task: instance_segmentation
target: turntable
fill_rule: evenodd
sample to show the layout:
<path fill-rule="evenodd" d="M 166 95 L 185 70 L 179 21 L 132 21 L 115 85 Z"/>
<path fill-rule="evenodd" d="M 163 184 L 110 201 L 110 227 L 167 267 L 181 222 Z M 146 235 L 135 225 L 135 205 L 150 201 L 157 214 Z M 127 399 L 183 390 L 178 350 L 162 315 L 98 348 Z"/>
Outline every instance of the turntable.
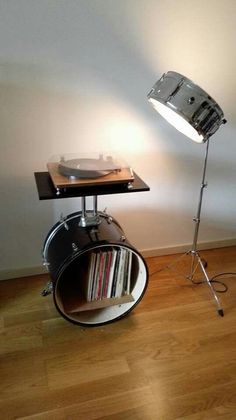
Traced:
<path fill-rule="evenodd" d="M 47 165 L 50 176 L 56 190 L 63 188 L 70 188 L 83 186 L 119 183 L 128 183 L 133 182 L 134 178 L 132 168 L 120 158 L 115 157 L 109 154 L 106 155 L 100 154 L 97 157 L 96 154 L 88 155 L 65 154 L 60 156 L 53 156 L 50 160 Z"/>

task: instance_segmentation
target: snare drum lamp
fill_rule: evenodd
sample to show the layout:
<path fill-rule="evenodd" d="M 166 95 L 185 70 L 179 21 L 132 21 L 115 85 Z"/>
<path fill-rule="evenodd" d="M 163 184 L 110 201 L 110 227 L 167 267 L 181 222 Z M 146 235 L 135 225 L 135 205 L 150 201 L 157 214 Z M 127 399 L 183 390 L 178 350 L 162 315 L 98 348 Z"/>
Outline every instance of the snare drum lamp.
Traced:
<path fill-rule="evenodd" d="M 222 109 L 219 106 L 207 93 L 189 79 L 178 73 L 170 71 L 162 76 L 155 84 L 148 94 L 148 99 L 157 112 L 167 120 L 172 125 L 186 136 L 196 142 L 206 144 L 204 165 L 199 199 L 196 216 L 193 220 L 195 224 L 193 243 L 191 248 L 185 255 L 191 256 L 191 263 L 190 272 L 188 278 L 194 283 L 194 275 L 198 267 L 201 269 L 206 283 L 209 287 L 217 306 L 218 314 L 222 317 L 224 314 L 223 309 L 206 270 L 206 264 L 199 254 L 197 245 L 200 222 L 203 194 L 204 189 L 207 185 L 205 181 L 207 163 L 210 137 L 216 132 L 221 125 L 226 123 Z"/>

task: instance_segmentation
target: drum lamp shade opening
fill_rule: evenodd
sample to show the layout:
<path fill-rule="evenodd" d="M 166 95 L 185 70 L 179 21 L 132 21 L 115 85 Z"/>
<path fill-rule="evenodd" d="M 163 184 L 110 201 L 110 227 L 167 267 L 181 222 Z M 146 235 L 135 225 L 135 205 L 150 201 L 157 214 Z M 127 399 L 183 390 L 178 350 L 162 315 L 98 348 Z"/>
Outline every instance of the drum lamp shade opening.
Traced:
<path fill-rule="evenodd" d="M 190 125 L 188 121 L 184 119 L 181 115 L 177 114 L 176 111 L 175 111 L 171 109 L 154 99 L 149 99 L 149 101 L 153 106 L 156 111 L 167 121 L 174 127 L 183 134 L 194 141 L 198 143 L 203 143 L 204 141 L 204 137 L 200 134 Z"/>
<path fill-rule="evenodd" d="M 205 91 L 195 84 L 189 79 L 182 75 L 173 71 L 169 71 L 162 76 L 155 84 L 147 96 L 149 101 L 155 110 L 180 132 L 192 140 L 198 143 L 204 143 L 217 131 L 221 124 L 226 123 L 222 109 L 219 106 Z"/>

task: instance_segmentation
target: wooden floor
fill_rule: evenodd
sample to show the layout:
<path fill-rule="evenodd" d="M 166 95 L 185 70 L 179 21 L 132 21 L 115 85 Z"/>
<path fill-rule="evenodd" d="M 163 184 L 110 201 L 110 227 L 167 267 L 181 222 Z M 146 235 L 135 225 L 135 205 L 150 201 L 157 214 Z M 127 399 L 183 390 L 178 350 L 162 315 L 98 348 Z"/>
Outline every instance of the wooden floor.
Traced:
<path fill-rule="evenodd" d="M 150 271 L 150 283 L 145 296 L 138 306 L 127 316 L 120 321 L 100 327 L 88 328 L 74 325 L 64 320 L 56 311 L 51 296 L 41 298 L 40 293 L 47 280 L 46 275 L 0 282 L 1 301 L 0 328 L 2 333 L 0 379 L 0 419 L 56 419 L 81 420 L 98 419 L 115 420 L 186 419 L 191 420 L 236 419 L 236 276 L 228 275 L 226 281 L 230 291 L 220 296 L 225 312 L 224 318 L 218 316 L 207 285 L 194 286 L 171 268 L 152 275 L 156 271 L 171 263 L 175 256 L 152 258 L 147 260 Z M 236 247 L 202 252 L 208 263 L 208 272 L 211 276 L 223 272 L 236 272 Z M 187 257 L 182 259 L 174 268 L 183 273 Z"/>

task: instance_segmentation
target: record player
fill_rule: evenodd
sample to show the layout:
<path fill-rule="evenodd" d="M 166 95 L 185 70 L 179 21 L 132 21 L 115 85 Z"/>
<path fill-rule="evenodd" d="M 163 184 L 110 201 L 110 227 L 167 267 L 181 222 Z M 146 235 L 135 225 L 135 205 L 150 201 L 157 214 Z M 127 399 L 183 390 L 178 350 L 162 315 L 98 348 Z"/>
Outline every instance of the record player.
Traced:
<path fill-rule="evenodd" d="M 48 170 L 52 181 L 56 189 L 78 187 L 82 186 L 97 185 L 117 183 L 128 183 L 133 182 L 134 178 L 132 168 L 122 159 L 110 154 L 64 154 L 52 157 L 47 164 Z"/>

